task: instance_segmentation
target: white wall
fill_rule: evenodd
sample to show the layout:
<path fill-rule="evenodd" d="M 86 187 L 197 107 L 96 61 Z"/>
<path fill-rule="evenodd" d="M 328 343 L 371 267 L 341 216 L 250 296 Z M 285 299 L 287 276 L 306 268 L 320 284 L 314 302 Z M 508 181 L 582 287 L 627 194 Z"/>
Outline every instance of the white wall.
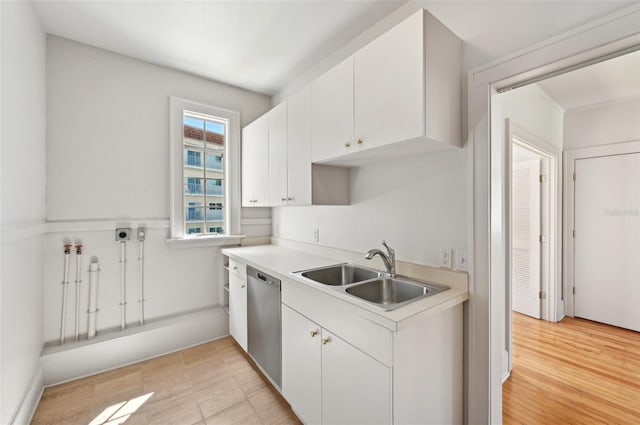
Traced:
<path fill-rule="evenodd" d="M 570 149 L 588 147 L 635 140 L 640 140 L 640 98 L 634 98 L 607 104 L 567 111 L 565 116 L 564 137 L 564 149 Z"/>
<path fill-rule="evenodd" d="M 1 149 L 1 228 L 2 248 L 0 286 L 0 423 L 7 424 L 15 417 L 32 382 L 34 390 L 39 394 L 42 384 L 38 379 L 43 333 L 43 234 L 45 214 L 45 36 L 36 19 L 30 2 L 1 2 L 2 126 Z"/>
<path fill-rule="evenodd" d="M 561 149 L 563 145 L 563 134 L 564 112 L 563 108 L 559 105 L 545 92 L 537 84 L 532 84 L 520 88 L 509 91 L 499 95 L 502 119 L 509 118 L 518 125 L 552 145 Z"/>
<path fill-rule="evenodd" d="M 466 249 L 466 186 L 465 151 L 457 149 L 452 151 L 410 158 L 351 169 L 351 204 L 347 206 L 322 206 L 274 208 L 273 217 L 274 236 L 305 242 L 313 242 L 313 229 L 319 229 L 319 245 L 361 252 L 380 246 L 380 240 L 385 239 L 396 251 L 397 259 L 420 264 L 437 265 L 439 247 Z"/>
<path fill-rule="evenodd" d="M 85 264 L 82 281 L 87 282 L 86 266 L 90 257 L 97 257 L 101 267 L 99 296 L 98 331 L 120 326 L 119 246 L 114 240 L 115 222 L 125 225 L 153 224 L 147 239 L 145 257 L 145 311 L 147 320 L 181 313 L 218 304 L 220 289 L 217 248 L 169 248 L 165 242 L 169 234 L 169 95 L 241 112 L 242 125 L 247 124 L 268 110 L 271 100 L 265 96 L 168 69 L 54 36 L 47 37 L 47 220 L 66 222 L 61 230 L 49 234 L 45 245 L 46 265 L 45 294 L 45 342 L 59 339 L 62 290 L 60 286 L 63 262 L 62 245 L 65 239 L 82 241 L 85 246 Z M 134 323 L 138 320 L 139 294 L 138 241 L 128 243 L 127 320 Z M 270 225 L 243 226 L 243 233 L 253 236 L 270 235 Z M 86 220 L 110 219 L 114 228 L 100 222 L 85 232 Z M 247 217 L 269 217 L 269 209 L 242 212 Z M 73 334 L 74 306 L 69 311 L 67 334 Z M 81 295 L 81 312 L 86 311 L 86 284 Z M 86 332 L 86 314 L 81 314 L 81 332 Z"/>

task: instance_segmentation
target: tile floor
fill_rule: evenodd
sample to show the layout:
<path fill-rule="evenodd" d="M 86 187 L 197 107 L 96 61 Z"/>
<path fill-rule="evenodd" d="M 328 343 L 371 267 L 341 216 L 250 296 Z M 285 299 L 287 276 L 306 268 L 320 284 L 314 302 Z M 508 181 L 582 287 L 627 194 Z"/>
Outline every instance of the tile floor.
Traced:
<path fill-rule="evenodd" d="M 33 419 L 32 425 L 99 425 L 137 424 L 151 425 L 275 424 L 282 425 L 301 423 L 281 396 L 262 376 L 253 363 L 230 336 L 215 341 L 122 368 L 48 388 L 44 392 Z"/>

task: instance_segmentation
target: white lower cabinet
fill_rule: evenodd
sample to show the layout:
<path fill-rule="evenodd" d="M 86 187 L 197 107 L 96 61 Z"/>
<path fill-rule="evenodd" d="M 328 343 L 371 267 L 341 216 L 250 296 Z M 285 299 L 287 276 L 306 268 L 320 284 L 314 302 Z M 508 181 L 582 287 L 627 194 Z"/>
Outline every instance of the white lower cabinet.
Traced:
<path fill-rule="evenodd" d="M 297 414 L 306 424 L 321 424 L 321 328 L 316 324 L 283 304 L 282 311 L 282 386 L 283 394 Z"/>
<path fill-rule="evenodd" d="M 361 351 L 317 324 L 283 304 L 282 309 L 282 328 L 283 394 L 294 410 L 306 424 L 387 424 L 392 422 L 391 403 L 391 369 Z"/>
<path fill-rule="evenodd" d="M 244 350 L 247 351 L 248 334 L 247 327 L 247 287 L 246 276 L 244 279 L 237 274 L 230 273 L 229 280 L 229 331 L 231 335 Z"/>

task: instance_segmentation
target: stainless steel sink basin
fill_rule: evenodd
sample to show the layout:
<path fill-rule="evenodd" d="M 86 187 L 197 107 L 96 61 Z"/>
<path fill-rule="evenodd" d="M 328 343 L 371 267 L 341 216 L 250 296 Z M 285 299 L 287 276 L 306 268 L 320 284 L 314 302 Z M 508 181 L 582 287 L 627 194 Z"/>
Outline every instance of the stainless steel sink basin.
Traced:
<path fill-rule="evenodd" d="M 391 310 L 428 296 L 434 295 L 449 288 L 437 285 L 396 278 L 382 277 L 378 279 L 353 285 L 345 289 L 346 293 L 371 303 L 386 310 Z"/>
<path fill-rule="evenodd" d="M 310 280 L 327 285 L 338 286 L 353 284 L 357 282 L 361 282 L 382 277 L 382 273 L 378 271 L 362 267 L 349 264 L 340 264 L 338 265 L 326 266 L 300 272 L 295 272 L 294 275 L 299 275 Z"/>
<path fill-rule="evenodd" d="M 294 272 L 290 273 L 297 277 L 311 282 L 323 284 L 366 303 L 387 311 L 395 309 L 428 296 L 434 295 L 450 288 L 435 284 L 417 281 L 406 277 L 390 277 L 386 274 L 377 270 L 345 263 Z"/>

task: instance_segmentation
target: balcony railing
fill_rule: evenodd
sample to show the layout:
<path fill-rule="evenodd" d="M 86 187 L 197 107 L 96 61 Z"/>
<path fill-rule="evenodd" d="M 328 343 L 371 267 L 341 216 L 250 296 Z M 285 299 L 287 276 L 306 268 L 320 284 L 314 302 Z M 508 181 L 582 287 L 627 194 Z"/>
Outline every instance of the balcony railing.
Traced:
<path fill-rule="evenodd" d="M 205 214 L 207 222 L 216 221 L 224 221 L 224 214 L 222 209 L 211 209 L 207 208 L 205 213 L 205 207 L 187 207 L 185 214 L 185 222 L 200 222 L 205 221 Z"/>
<path fill-rule="evenodd" d="M 206 217 L 207 221 L 222 221 L 224 218 L 223 210 L 219 209 L 207 209 Z"/>
<path fill-rule="evenodd" d="M 187 183 L 185 186 L 185 194 L 192 195 L 201 195 L 205 194 L 203 190 L 203 185 L 200 183 Z M 215 196 L 224 196 L 224 186 L 211 184 L 207 184 L 206 189 L 206 195 Z"/>
<path fill-rule="evenodd" d="M 223 164 L 222 160 L 208 159 L 205 163 L 205 168 L 209 170 L 222 171 L 223 169 Z M 197 157 L 186 157 L 185 160 L 184 165 L 190 167 L 198 168 L 202 168 L 203 164 L 201 158 Z"/>

